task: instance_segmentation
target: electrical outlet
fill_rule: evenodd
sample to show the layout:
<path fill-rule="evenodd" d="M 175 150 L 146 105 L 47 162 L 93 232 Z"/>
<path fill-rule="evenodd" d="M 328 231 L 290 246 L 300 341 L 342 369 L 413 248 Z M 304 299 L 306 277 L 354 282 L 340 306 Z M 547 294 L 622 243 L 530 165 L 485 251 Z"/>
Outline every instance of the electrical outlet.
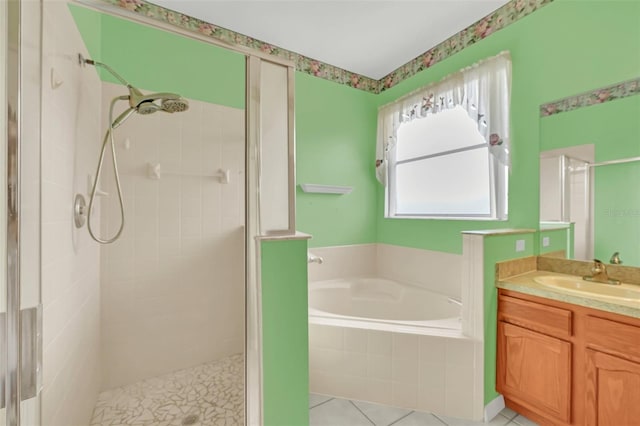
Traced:
<path fill-rule="evenodd" d="M 525 251 L 525 240 L 516 240 L 516 252 L 520 252 Z"/>
<path fill-rule="evenodd" d="M 542 243 L 543 247 L 547 247 L 550 246 L 550 237 L 543 237 Z"/>

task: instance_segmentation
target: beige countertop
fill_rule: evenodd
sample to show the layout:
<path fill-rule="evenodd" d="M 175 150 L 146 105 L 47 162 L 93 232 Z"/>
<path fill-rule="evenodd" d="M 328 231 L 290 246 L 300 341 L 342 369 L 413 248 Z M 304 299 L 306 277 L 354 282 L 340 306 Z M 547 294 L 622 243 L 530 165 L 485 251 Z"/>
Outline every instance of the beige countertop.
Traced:
<path fill-rule="evenodd" d="M 614 299 L 601 296 L 591 293 L 584 293 L 578 294 L 574 291 L 565 290 L 548 287 L 535 281 L 534 278 L 545 276 L 554 276 L 571 278 L 581 280 L 581 277 L 553 272 L 545 271 L 534 271 L 523 274 L 506 278 L 496 283 L 497 287 L 522 293 L 600 310 L 628 316 L 636 318 L 640 318 L 640 301 Z M 601 284 L 605 286 L 609 284 Z"/>

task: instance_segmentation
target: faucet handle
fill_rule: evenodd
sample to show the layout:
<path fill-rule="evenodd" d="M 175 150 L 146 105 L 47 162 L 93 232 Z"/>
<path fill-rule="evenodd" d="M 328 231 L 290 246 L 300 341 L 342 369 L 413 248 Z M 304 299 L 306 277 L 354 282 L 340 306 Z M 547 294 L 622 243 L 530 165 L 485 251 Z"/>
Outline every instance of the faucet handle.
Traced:
<path fill-rule="evenodd" d="M 621 264 L 623 263 L 621 259 L 620 260 L 619 252 L 614 252 L 614 254 L 612 255 L 610 260 L 609 263 L 614 264 Z"/>
<path fill-rule="evenodd" d="M 606 271 L 606 267 L 604 263 L 601 261 L 597 259 L 593 259 L 594 263 L 592 267 L 592 273 L 596 274 L 603 273 Z"/>

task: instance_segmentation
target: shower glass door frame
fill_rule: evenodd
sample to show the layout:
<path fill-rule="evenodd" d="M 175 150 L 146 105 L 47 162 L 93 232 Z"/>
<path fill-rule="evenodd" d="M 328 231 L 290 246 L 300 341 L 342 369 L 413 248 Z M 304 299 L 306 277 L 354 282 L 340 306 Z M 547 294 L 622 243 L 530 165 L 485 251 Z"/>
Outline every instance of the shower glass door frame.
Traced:
<path fill-rule="evenodd" d="M 0 213 L 6 225 L 0 233 L 1 245 L 5 260 L 1 265 L 0 296 L 0 425 L 15 426 L 22 424 L 40 424 L 40 412 L 42 319 L 40 277 L 40 156 L 41 76 L 41 52 L 42 6 L 40 1 L 11 0 L 0 3 L 0 21 L 3 34 L 0 49 L 3 67 L 0 75 L 3 82 L 0 92 L 3 101 L 0 124 L 6 149 L 0 156 L 6 167 L 1 179 L 0 190 L 5 199 L 5 207 Z"/>

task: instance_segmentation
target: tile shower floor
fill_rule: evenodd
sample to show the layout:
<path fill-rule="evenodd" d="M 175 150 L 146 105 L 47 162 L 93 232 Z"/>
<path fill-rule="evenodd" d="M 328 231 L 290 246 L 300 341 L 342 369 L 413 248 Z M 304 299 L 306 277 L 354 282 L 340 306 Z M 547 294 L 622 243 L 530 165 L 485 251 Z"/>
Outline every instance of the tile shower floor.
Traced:
<path fill-rule="evenodd" d="M 201 365 L 103 392 L 99 397 L 94 410 L 91 426 L 123 426 L 127 425 L 144 426 L 234 426 L 244 424 L 244 355 L 236 354 L 218 361 Z"/>
<path fill-rule="evenodd" d="M 354 401 L 315 394 L 310 394 L 310 426 L 441 426 L 479 426 L 483 425 L 500 426 L 533 426 L 535 423 L 507 408 L 500 413 L 490 423 L 476 422 L 452 418 L 428 413 L 358 401 Z"/>

